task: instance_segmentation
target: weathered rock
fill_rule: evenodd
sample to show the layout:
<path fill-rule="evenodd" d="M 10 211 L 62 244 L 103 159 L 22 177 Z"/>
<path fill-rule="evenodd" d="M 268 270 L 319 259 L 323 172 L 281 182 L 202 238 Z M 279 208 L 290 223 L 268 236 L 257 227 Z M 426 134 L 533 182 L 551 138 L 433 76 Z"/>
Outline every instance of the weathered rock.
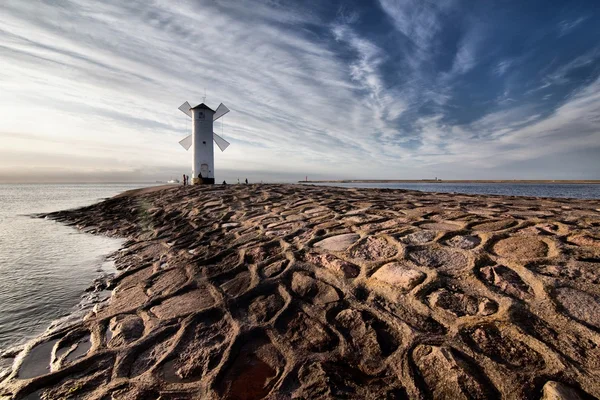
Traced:
<path fill-rule="evenodd" d="M 250 287 L 251 281 L 251 274 L 247 271 L 243 271 L 221 284 L 220 286 L 223 290 L 227 294 L 232 297 L 236 297 L 243 293 Z"/>
<path fill-rule="evenodd" d="M 517 225 L 517 221 L 512 219 L 504 220 L 486 222 L 477 224 L 472 227 L 473 230 L 481 232 L 488 232 L 504 230 Z"/>
<path fill-rule="evenodd" d="M 238 399 L 257 400 L 265 398 L 277 382 L 277 379 L 283 371 L 285 363 L 276 347 L 272 345 L 266 336 L 262 335 L 245 343 L 241 348 L 219 381 L 217 388 L 219 395 L 228 399 Z"/>
<path fill-rule="evenodd" d="M 457 316 L 472 315 L 490 315 L 496 312 L 499 306 L 494 301 L 487 298 L 477 297 L 454 291 L 444 288 L 442 288 L 435 291 L 427 297 L 431 306 L 441 308 Z"/>
<path fill-rule="evenodd" d="M 567 287 L 563 287 L 556 290 L 556 298 L 558 302 L 567 312 L 570 316 L 590 326 L 600 329 L 600 303 L 594 296 L 582 291 Z"/>
<path fill-rule="evenodd" d="M 583 400 L 574 389 L 567 386 L 559 382 L 553 381 L 548 381 L 544 386 L 542 390 L 542 395 L 541 400 Z"/>
<path fill-rule="evenodd" d="M 340 312 L 335 319 L 352 344 L 355 353 L 348 355 L 351 359 L 357 358 L 356 362 L 361 370 L 366 373 L 372 373 L 380 369 L 383 358 L 392 353 L 398 346 L 397 339 L 391 334 L 388 326 L 371 315 L 351 309 L 347 309 Z"/>
<path fill-rule="evenodd" d="M 358 276 L 360 272 L 360 268 L 356 265 L 344 260 L 338 258 L 331 254 L 325 254 L 309 253 L 305 255 L 305 260 L 333 271 L 341 274 L 347 278 L 354 278 Z"/>
<path fill-rule="evenodd" d="M 110 320 L 109 327 L 111 337 L 108 343 L 109 347 L 117 347 L 126 345 L 140 338 L 144 331 L 144 324 L 141 318 L 134 314 L 125 314 L 114 317 Z"/>
<path fill-rule="evenodd" d="M 328 284 L 302 273 L 295 272 L 293 275 L 292 284 L 292 290 L 298 295 L 308 300 L 317 305 L 323 305 L 329 303 L 338 301 L 340 298 L 336 290 Z"/>
<path fill-rule="evenodd" d="M 389 243 L 386 239 L 379 237 L 369 237 L 351 250 L 350 255 L 354 258 L 362 260 L 372 261 L 389 259 L 397 254 L 398 250 L 394 245 Z"/>
<path fill-rule="evenodd" d="M 501 240 L 494 245 L 493 249 L 496 254 L 509 259 L 519 260 L 523 260 L 546 257 L 548 253 L 548 245 L 537 237 L 531 236 L 514 236 L 509 238 Z"/>
<path fill-rule="evenodd" d="M 545 365 L 544 359 L 538 353 L 521 341 L 510 337 L 504 329 L 499 329 L 496 325 L 490 324 L 484 324 L 463 331 L 462 335 L 466 342 L 472 345 L 475 350 L 482 353 L 494 361 L 515 369 L 542 369 Z"/>
<path fill-rule="evenodd" d="M 453 231 L 461 229 L 461 226 L 457 224 L 448 222 L 433 222 L 429 223 L 421 224 L 420 227 L 424 229 L 435 231 Z"/>
<path fill-rule="evenodd" d="M 458 249 L 468 250 L 472 249 L 476 247 L 481 243 L 481 239 L 477 236 L 469 236 L 457 235 L 446 241 L 445 244 L 451 247 L 460 248 Z"/>
<path fill-rule="evenodd" d="M 419 245 L 424 244 L 430 242 L 436 238 L 437 234 L 435 231 L 425 230 L 414 232 L 401 238 L 401 242 L 408 244 L 415 245 Z"/>
<path fill-rule="evenodd" d="M 509 295 L 523 300 L 531 297 L 532 291 L 528 285 L 524 282 L 516 272 L 504 266 L 498 265 L 493 266 L 489 266 L 481 268 L 480 272 L 484 281 L 500 290 L 501 291 Z"/>
<path fill-rule="evenodd" d="M 299 371 L 299 379 L 301 386 L 294 393 L 291 399 L 318 399 L 335 400 L 339 399 L 374 400 L 384 399 L 397 400 L 409 399 L 404 389 L 394 373 L 384 373 L 374 376 L 365 373 L 346 362 L 317 362 L 302 365 Z"/>
<path fill-rule="evenodd" d="M 231 327 L 228 320 L 220 312 L 215 312 L 197 319 L 190 325 L 183 339 L 179 343 L 173 353 L 174 357 L 162 366 L 165 380 L 172 383 L 187 382 L 198 380 L 215 369 L 222 357 L 225 350 L 231 339 Z"/>
<path fill-rule="evenodd" d="M 160 304 L 151 308 L 151 312 L 161 319 L 167 319 L 179 317 L 200 311 L 214 305 L 214 299 L 208 290 L 204 288 L 205 289 L 195 290 L 179 295 L 168 298 Z"/>
<path fill-rule="evenodd" d="M 318 321 L 310 317 L 304 312 L 296 310 L 278 323 L 277 328 L 282 334 L 286 336 L 291 345 L 295 348 L 302 349 L 309 352 L 322 352 L 330 350 L 334 347 L 337 342 L 337 337 L 334 336 L 330 329 L 322 324 Z"/>
<path fill-rule="evenodd" d="M 403 263 L 393 262 L 384 265 L 380 268 L 371 276 L 372 280 L 390 285 L 403 291 L 409 291 L 424 280 L 426 276 L 424 273 Z"/>
<path fill-rule="evenodd" d="M 412 354 L 413 359 L 426 386 L 425 390 L 432 398 L 459 399 L 486 399 L 491 398 L 494 394 L 495 390 L 490 382 L 481 382 L 472 374 L 473 366 L 469 364 L 464 356 L 460 356 L 458 352 L 447 347 L 443 347 L 423 345 L 418 345 L 414 350 Z"/>
<path fill-rule="evenodd" d="M 284 399 L 527 398 L 541 397 L 541 386 L 550 379 L 560 379 L 581 397 L 600 396 L 600 381 L 592 379 L 600 366 L 597 285 L 600 281 L 600 214 L 597 200 L 562 200 L 287 185 L 210 185 L 185 187 L 143 189 L 78 210 L 56 213 L 49 216 L 89 232 L 125 237 L 127 241 L 114 259 L 120 275 L 112 281 L 110 302 L 99 304 L 83 321 L 55 332 L 23 357 L 22 371 L 1 375 L 0 397 L 78 398 L 83 400 L 112 399 Z M 564 388 L 547 384 L 545 397 Z"/>
<path fill-rule="evenodd" d="M 248 310 L 249 310 L 250 319 L 255 323 L 264 323 L 272 319 L 283 306 L 284 302 L 283 298 L 278 294 L 272 294 L 267 296 L 259 296 L 251 303 Z"/>
<path fill-rule="evenodd" d="M 434 268 L 438 270 L 449 274 L 458 273 L 468 265 L 468 260 L 463 254 L 458 251 L 449 249 L 429 246 L 413 250 L 409 253 L 409 259 L 421 266 L 430 268 Z"/>
<path fill-rule="evenodd" d="M 357 234 L 349 233 L 335 236 L 327 238 L 316 243 L 314 245 L 315 248 L 319 248 L 324 250 L 337 251 L 345 251 L 361 237 Z"/>

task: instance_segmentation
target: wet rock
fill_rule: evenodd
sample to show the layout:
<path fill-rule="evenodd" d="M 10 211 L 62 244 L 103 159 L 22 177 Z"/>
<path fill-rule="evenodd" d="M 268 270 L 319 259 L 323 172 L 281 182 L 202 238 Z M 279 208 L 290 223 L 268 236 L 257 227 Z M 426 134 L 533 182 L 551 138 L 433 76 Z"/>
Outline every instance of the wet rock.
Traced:
<path fill-rule="evenodd" d="M 285 364 L 282 357 L 275 347 L 270 342 L 267 337 L 261 335 L 243 345 L 218 383 L 217 389 L 219 394 L 222 398 L 233 399 L 257 400 L 265 398 L 277 382 L 277 378 L 281 375 Z"/>
<path fill-rule="evenodd" d="M 49 373 L 50 372 L 51 354 L 53 348 L 59 340 L 57 339 L 53 339 L 38 344 L 28 351 L 24 358 L 22 363 L 19 368 L 17 377 L 20 379 L 28 379 Z"/>
<path fill-rule="evenodd" d="M 502 292 L 519 299 L 524 300 L 532 297 L 532 291 L 528 285 L 524 282 L 517 273 L 507 267 L 499 265 L 489 266 L 481 268 L 480 271 L 482 279 L 490 285 L 495 287 Z"/>
<path fill-rule="evenodd" d="M 519 260 L 523 260 L 546 257 L 548 253 L 548 245 L 536 236 L 514 236 L 498 241 L 493 247 L 493 251 L 497 254 L 508 259 Z"/>
<path fill-rule="evenodd" d="M 447 347 L 443 347 L 424 345 L 418 345 L 414 350 L 412 354 L 413 359 L 426 386 L 426 390 L 432 398 L 459 399 L 487 399 L 493 397 L 495 390 L 490 382 L 480 382 L 472 373 L 477 367 L 468 362 L 465 356 L 454 350 Z"/>
<path fill-rule="evenodd" d="M 426 276 L 424 273 L 416 269 L 412 268 L 404 263 L 397 262 L 393 262 L 384 265 L 380 268 L 371 276 L 372 280 L 390 285 L 402 291 L 409 291 L 424 280 Z"/>
<path fill-rule="evenodd" d="M 391 244 L 385 239 L 381 237 L 377 237 L 369 236 L 357 246 L 351 250 L 350 255 L 354 258 L 362 260 L 372 261 L 388 259 L 394 256 L 398 253 L 398 249 L 392 244 Z"/>
<path fill-rule="evenodd" d="M 331 237 L 325 239 L 315 243 L 313 247 L 318 248 L 325 250 L 336 251 L 345 251 L 361 237 L 357 234 L 350 233 L 348 234 L 344 234 Z"/>
<path fill-rule="evenodd" d="M 86 356 L 91 348 L 92 346 L 91 339 L 91 335 L 88 333 L 83 334 L 85 335 L 79 336 L 79 335 L 66 343 L 63 343 L 65 350 L 63 354 L 62 348 L 57 349 L 57 354 L 62 353 L 63 361 L 62 359 L 62 364 L 72 363 Z"/>
<path fill-rule="evenodd" d="M 26 397 L 23 399 L 86 399 L 93 398 L 92 393 L 99 387 L 105 386 L 109 382 L 110 378 L 111 365 L 113 360 L 110 358 L 104 358 L 97 361 L 93 366 L 80 371 L 78 377 L 65 379 L 50 387 L 46 387 Z M 37 392 L 38 397 L 34 397 Z"/>
<path fill-rule="evenodd" d="M 600 302 L 593 296 L 585 292 L 575 289 L 567 287 L 563 287 L 556 290 L 556 300 L 566 311 L 569 315 L 579 321 L 596 328 L 600 329 Z"/>

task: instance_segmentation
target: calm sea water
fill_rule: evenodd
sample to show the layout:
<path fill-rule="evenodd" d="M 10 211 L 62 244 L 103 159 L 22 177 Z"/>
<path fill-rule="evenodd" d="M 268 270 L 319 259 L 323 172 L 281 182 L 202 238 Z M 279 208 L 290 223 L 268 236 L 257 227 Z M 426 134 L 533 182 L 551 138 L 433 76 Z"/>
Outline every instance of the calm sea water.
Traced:
<path fill-rule="evenodd" d="M 98 275 L 114 272 L 112 265 L 105 257 L 119 248 L 120 240 L 80 233 L 75 229 L 53 221 L 30 217 L 29 214 L 61 210 L 88 205 L 127 190 L 145 186 L 149 184 L 79 184 L 57 185 L 0 185 L 0 350 L 22 343 L 44 331 L 52 321 L 69 314 L 78 308 L 84 292 Z"/>
<path fill-rule="evenodd" d="M 394 183 L 324 183 L 317 185 L 345 187 L 370 188 L 383 188 L 416 190 L 429 192 L 457 193 L 495 195 L 522 196 L 565 198 L 592 199 L 600 199 L 600 184 L 532 184 L 506 183 L 502 184 L 492 183 Z"/>

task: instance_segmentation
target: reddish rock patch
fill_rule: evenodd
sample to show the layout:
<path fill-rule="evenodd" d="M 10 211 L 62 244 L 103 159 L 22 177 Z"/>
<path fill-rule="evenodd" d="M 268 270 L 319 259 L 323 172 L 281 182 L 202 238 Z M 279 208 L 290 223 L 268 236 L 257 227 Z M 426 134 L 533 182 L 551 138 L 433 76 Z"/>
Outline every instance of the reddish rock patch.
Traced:
<path fill-rule="evenodd" d="M 361 260 L 371 261 L 388 259 L 394 256 L 398 253 L 398 249 L 392 244 L 391 244 L 385 239 L 381 237 L 373 237 L 371 236 L 360 243 L 350 251 L 351 257 Z"/>

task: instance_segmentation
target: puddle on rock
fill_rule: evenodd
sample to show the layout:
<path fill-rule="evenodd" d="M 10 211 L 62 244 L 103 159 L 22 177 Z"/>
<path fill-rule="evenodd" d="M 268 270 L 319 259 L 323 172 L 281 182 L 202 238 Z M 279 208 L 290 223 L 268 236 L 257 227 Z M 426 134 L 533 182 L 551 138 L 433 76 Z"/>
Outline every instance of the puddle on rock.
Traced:
<path fill-rule="evenodd" d="M 40 376 L 50 372 L 50 365 L 52 349 L 59 339 L 55 339 L 44 343 L 39 344 L 32 348 L 26 356 L 19 368 L 18 379 L 28 379 Z"/>

